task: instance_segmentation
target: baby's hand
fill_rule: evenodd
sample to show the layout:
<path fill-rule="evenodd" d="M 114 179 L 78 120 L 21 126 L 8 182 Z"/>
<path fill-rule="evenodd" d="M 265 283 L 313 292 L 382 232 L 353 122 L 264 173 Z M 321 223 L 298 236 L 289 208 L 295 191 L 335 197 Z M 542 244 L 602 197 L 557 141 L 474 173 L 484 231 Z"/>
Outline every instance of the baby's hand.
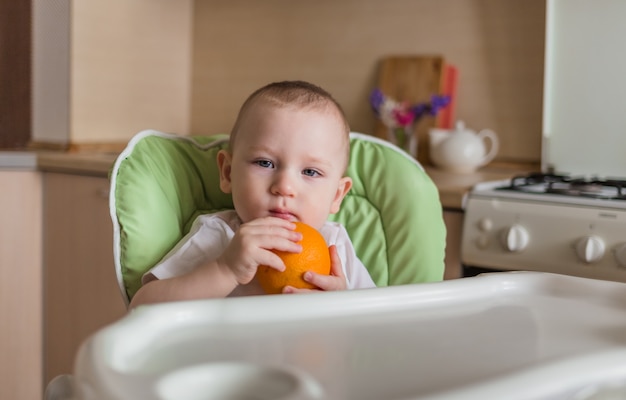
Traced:
<path fill-rule="evenodd" d="M 284 272 L 285 266 L 281 258 L 270 250 L 276 250 L 296 253 L 302 251 L 301 245 L 296 243 L 302 239 L 301 234 L 295 231 L 295 224 L 286 220 L 274 217 L 264 217 L 242 224 L 235 234 L 230 244 L 217 260 L 219 266 L 232 272 L 238 284 L 247 284 L 253 279 L 259 265 L 266 265 Z"/>
<path fill-rule="evenodd" d="M 343 272 L 342 264 L 335 245 L 331 245 L 329 248 L 331 263 L 331 270 L 330 275 L 319 274 L 312 271 L 305 272 L 303 277 L 305 281 L 314 285 L 321 291 L 331 291 L 346 290 L 347 288 L 345 276 Z M 283 289 L 283 293 L 303 293 L 313 291 L 316 289 L 300 289 L 290 286 L 285 286 Z"/>

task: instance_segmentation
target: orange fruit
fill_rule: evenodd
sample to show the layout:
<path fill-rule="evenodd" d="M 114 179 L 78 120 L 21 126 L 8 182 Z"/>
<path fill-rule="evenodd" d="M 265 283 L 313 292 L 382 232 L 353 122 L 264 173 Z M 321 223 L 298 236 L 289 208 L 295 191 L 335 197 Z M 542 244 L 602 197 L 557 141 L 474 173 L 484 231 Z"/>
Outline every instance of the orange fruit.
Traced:
<path fill-rule="evenodd" d="M 274 250 L 274 252 L 282 259 L 286 266 L 286 270 L 282 272 L 268 266 L 259 266 L 257 272 L 256 276 L 260 284 L 267 294 L 276 294 L 281 293 L 284 287 L 288 285 L 298 288 L 306 288 L 313 289 L 316 287 L 303 280 L 303 272 L 311 271 L 326 275 L 330 274 L 330 254 L 325 240 L 321 234 L 314 228 L 302 222 L 295 222 L 296 226 L 295 231 L 302 233 L 302 239 L 299 243 L 302 247 L 302 252 L 298 253 L 293 253 Z"/>

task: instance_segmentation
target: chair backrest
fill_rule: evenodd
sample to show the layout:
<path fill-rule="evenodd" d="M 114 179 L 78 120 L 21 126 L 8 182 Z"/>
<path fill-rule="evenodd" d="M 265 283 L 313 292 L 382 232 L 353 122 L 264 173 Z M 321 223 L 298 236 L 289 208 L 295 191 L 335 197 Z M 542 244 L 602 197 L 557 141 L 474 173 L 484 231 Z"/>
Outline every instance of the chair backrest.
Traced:
<path fill-rule="evenodd" d="M 232 198 L 219 189 L 219 173 L 216 161 L 216 153 L 227 145 L 227 135 L 187 137 L 148 130 L 137 134 L 118 157 L 111 172 L 110 210 L 114 231 L 114 255 L 117 277 L 123 297 L 128 302 L 140 287 L 141 276 L 161 259 L 188 231 L 197 215 L 233 208 Z M 351 133 L 351 156 L 347 173 L 353 180 L 353 186 L 342 204 L 341 210 L 329 219 L 343 223 L 354 244 L 357 254 L 369 271 L 375 283 L 379 286 L 438 281 L 443 278 L 446 231 L 437 189 L 418 162 L 398 148 L 387 142 L 367 135 Z"/>

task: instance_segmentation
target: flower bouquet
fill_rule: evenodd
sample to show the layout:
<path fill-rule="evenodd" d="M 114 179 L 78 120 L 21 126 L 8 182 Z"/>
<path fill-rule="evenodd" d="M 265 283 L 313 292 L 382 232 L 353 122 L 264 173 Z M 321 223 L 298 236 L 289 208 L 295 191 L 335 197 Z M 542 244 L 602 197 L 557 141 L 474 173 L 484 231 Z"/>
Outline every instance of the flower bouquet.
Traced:
<path fill-rule="evenodd" d="M 414 134 L 415 125 L 423 116 L 427 115 L 436 116 L 439 110 L 447 106 L 450 102 L 450 97 L 443 95 L 432 95 L 430 102 L 411 104 L 407 102 L 399 102 L 385 95 L 380 89 L 375 88 L 370 96 L 370 103 L 374 111 L 377 116 L 387 128 L 389 140 L 406 151 L 414 157 L 417 157 L 417 140 Z"/>

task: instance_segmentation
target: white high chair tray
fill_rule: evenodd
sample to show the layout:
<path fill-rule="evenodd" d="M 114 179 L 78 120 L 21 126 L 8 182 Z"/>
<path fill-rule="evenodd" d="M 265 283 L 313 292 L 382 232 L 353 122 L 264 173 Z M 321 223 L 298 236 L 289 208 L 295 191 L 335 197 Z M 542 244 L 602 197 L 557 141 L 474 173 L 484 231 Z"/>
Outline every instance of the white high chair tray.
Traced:
<path fill-rule="evenodd" d="M 506 272 L 437 283 L 307 295 L 281 295 L 184 302 L 141 307 L 89 338 L 81 347 L 74 369 L 77 399 L 157 399 L 161 400 L 240 399 L 440 399 L 597 399 L 626 391 L 626 284 L 534 272 Z"/>

